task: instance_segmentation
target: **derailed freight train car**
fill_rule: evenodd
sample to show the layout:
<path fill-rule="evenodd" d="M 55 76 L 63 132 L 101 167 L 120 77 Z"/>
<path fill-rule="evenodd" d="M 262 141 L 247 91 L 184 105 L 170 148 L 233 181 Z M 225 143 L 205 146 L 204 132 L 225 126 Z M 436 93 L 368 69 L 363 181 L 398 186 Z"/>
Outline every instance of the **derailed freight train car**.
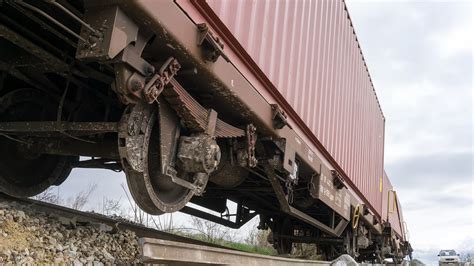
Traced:
<path fill-rule="evenodd" d="M 66 179 L 72 168 L 100 168 L 124 171 L 133 197 L 141 208 L 151 214 L 180 211 L 232 227 L 238 228 L 257 215 L 260 219 L 259 229 L 272 229 L 272 243 L 281 254 L 291 252 L 292 243 L 303 242 L 316 243 L 318 252 L 330 259 L 346 252 L 360 260 L 402 259 L 412 251 L 404 232 L 400 204 L 383 170 L 384 119 L 344 2 L 340 1 L 196 1 L 188 0 L 80 1 L 50 0 L 46 1 L 0 0 L 0 149 L 0 190 L 9 195 L 27 197 L 40 193 L 52 185 L 59 185 Z M 188 201 L 221 214 L 217 216 L 193 207 Z M 228 213 L 228 199 L 238 204 L 235 213 Z M 79 161 L 79 156 L 91 158 Z"/>

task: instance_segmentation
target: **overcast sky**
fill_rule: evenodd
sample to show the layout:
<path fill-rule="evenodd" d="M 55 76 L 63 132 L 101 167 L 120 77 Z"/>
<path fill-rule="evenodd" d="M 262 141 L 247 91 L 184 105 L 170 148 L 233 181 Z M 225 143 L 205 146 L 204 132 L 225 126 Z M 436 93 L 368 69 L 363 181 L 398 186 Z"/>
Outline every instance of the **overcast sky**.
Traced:
<path fill-rule="evenodd" d="M 473 22 L 473 3 L 466 1 L 370 1 L 346 0 L 374 84 L 386 118 L 386 136 L 385 161 L 386 169 L 396 189 L 401 202 L 410 233 L 410 239 L 418 257 L 427 262 L 434 263 L 439 249 L 470 250 L 474 256 L 474 218 L 473 143 L 473 88 L 472 84 L 473 68 L 472 48 Z M 96 208 L 104 197 L 122 198 L 124 206 L 128 204 L 120 184 L 126 184 L 123 175 L 103 170 L 74 170 L 72 175 L 59 189 L 64 198 L 85 187 L 88 182 L 98 183 L 91 206 Z M 183 221 L 185 216 L 174 218 Z"/>
<path fill-rule="evenodd" d="M 375 1 L 347 0 L 347 5 L 372 78 L 386 118 L 385 153 L 385 168 L 399 195 L 410 234 L 410 239 L 419 256 L 433 263 L 439 249 L 470 249 L 474 256 L 474 219 L 473 142 L 473 33 L 473 3 L 469 1 Z"/>

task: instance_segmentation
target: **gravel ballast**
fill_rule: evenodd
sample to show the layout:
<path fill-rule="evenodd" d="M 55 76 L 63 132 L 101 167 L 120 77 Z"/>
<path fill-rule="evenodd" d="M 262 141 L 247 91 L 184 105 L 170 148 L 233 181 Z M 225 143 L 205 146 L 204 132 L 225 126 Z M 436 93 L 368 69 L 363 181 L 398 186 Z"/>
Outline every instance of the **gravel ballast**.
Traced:
<path fill-rule="evenodd" d="M 123 231 L 104 224 L 82 222 L 78 222 L 73 219 L 33 211 L 29 209 L 0 202 L 0 263 L 29 264 L 47 263 L 62 264 L 73 264 L 78 265 L 85 264 L 92 265 L 115 264 L 132 264 L 139 263 L 140 254 L 137 237 L 134 232 L 127 230 Z"/>

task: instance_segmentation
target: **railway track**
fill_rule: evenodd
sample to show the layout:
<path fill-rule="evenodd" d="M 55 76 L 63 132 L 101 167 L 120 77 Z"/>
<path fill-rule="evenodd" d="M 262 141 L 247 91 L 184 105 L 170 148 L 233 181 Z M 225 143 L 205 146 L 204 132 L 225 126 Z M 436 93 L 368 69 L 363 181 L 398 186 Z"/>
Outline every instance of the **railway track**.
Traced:
<path fill-rule="evenodd" d="M 115 219 L 101 214 L 90 212 L 85 212 L 53 204 L 31 199 L 26 199 L 14 198 L 0 193 L 0 206 L 26 211 L 31 214 L 30 219 L 34 219 L 34 214 L 39 215 L 40 213 L 45 214 L 49 217 L 54 217 L 63 224 L 72 223 L 86 226 L 90 225 L 95 226 L 99 226 L 106 225 L 109 231 L 124 231 L 128 230 L 134 232 L 138 239 L 138 243 L 140 251 L 140 260 L 144 263 L 164 263 L 172 265 L 201 265 L 205 264 L 234 265 L 260 265 L 263 263 L 270 265 L 329 265 L 329 262 L 313 261 L 285 257 L 267 256 L 239 251 L 230 248 L 185 237 L 161 231 L 123 220 Z"/>

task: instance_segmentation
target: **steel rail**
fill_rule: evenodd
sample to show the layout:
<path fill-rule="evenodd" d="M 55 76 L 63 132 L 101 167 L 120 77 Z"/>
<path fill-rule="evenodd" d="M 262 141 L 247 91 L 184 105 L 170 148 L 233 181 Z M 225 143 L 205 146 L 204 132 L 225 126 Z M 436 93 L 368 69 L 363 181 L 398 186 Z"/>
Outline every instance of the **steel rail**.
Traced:
<path fill-rule="evenodd" d="M 292 258 L 263 255 L 212 247 L 206 247 L 184 243 L 180 243 L 158 239 L 142 238 L 138 241 L 143 250 L 143 262 L 153 264 L 158 263 L 164 263 L 167 265 L 247 265 L 256 266 L 267 265 L 271 266 L 300 265 L 310 265 L 314 266 L 325 265 L 331 265 L 331 262 L 307 260 Z"/>

